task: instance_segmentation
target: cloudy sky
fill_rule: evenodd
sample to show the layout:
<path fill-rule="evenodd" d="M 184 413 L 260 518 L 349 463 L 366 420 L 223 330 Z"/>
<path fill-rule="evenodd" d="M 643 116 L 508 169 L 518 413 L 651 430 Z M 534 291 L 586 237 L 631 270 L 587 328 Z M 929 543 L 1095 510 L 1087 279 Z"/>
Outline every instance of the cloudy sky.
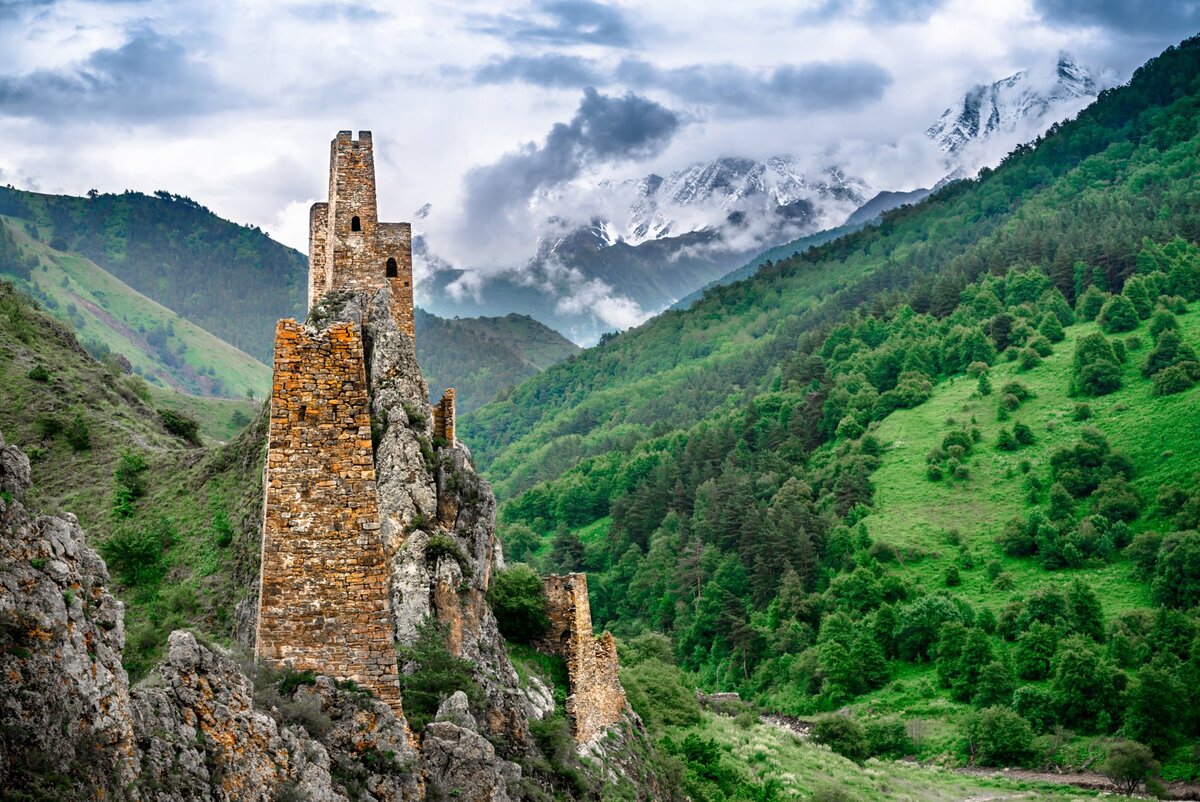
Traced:
<path fill-rule="evenodd" d="M 1124 81 L 1140 62 L 1200 29 L 1200 0 L 877 0 L 601 2 L 594 0 L 346 2 L 262 1 L 85 2 L 78 0 L 0 0 L 0 182 L 53 193 L 162 189 L 190 196 L 230 219 L 259 225 L 286 243 L 305 249 L 308 205 L 325 195 L 328 143 L 337 129 L 374 130 L 382 219 L 407 220 L 427 202 L 443 222 L 441 250 L 467 263 L 501 250 L 516 209 L 534 192 L 568 182 L 668 170 L 703 158 L 854 149 L 871 154 L 859 167 L 877 187 L 924 181 L 900 142 L 922 130 L 969 87 L 1052 61 L 1064 49 L 1088 66 L 1110 68 Z"/>

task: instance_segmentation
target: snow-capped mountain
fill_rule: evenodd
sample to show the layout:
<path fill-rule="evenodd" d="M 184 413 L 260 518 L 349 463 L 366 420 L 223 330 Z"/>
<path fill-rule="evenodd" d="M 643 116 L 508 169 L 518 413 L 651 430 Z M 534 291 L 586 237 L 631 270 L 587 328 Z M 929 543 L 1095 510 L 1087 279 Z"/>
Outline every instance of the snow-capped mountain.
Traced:
<path fill-rule="evenodd" d="M 1053 71 L 1025 70 L 988 85 L 977 85 L 967 92 L 958 104 L 947 109 L 925 133 L 941 151 L 950 155 L 959 154 L 973 144 L 989 140 L 1003 140 L 1005 145 L 1012 146 L 1039 134 L 1052 123 L 1072 115 L 1091 102 L 1100 91 L 1112 83 L 1111 73 L 1094 71 L 1081 65 L 1066 53 L 1061 53 Z"/>
<path fill-rule="evenodd" d="M 597 212 L 591 231 L 606 244 L 624 243 L 635 246 L 647 241 L 721 227 L 731 219 L 762 221 L 761 232 L 768 240 L 782 228 L 787 235 L 838 221 L 863 202 L 870 190 L 863 181 L 847 175 L 839 165 L 808 168 L 790 156 L 780 155 L 761 161 L 736 157 L 723 157 L 705 162 L 695 162 L 664 177 L 656 174 L 619 182 L 602 182 L 587 188 Z"/>
<path fill-rule="evenodd" d="M 576 181 L 533 199 L 530 208 L 545 224 L 527 261 L 498 271 L 461 270 L 436 256 L 436 245 L 415 232 L 414 253 L 419 272 L 419 303 L 442 317 L 525 313 L 560 331 L 580 344 L 591 344 L 604 332 L 633 326 L 705 286 L 745 276 L 756 255 L 770 251 L 774 260 L 824 240 L 820 233 L 842 226 L 859 227 L 900 204 L 916 202 L 950 181 L 975 175 L 981 167 L 994 165 L 1016 145 L 1033 140 L 1055 122 L 1076 114 L 1114 81 L 1112 73 L 1088 69 L 1064 53 L 1055 61 L 970 90 L 926 131 L 895 131 L 894 136 L 928 148 L 926 165 L 933 190 L 876 186 L 859 175 L 871 175 L 870 160 L 856 161 L 852 147 L 805 160 L 782 155 L 761 160 L 729 156 L 693 163 L 677 170 L 618 181 Z M 425 229 L 431 210 L 426 206 L 416 216 L 417 226 Z"/>

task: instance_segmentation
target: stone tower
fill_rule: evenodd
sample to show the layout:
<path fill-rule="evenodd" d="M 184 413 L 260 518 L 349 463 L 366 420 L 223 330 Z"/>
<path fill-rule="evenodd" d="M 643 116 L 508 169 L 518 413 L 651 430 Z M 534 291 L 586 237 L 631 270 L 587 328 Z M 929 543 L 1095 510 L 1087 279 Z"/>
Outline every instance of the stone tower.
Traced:
<path fill-rule="evenodd" d="M 357 682 L 400 710 L 389 566 L 382 541 L 363 332 L 359 324 L 347 322 L 308 326 L 284 319 L 277 324 L 266 466 L 259 605 L 255 649 L 258 658 Z M 329 200 L 312 206 L 310 222 L 309 309 L 328 293 L 353 293 L 368 297 L 390 286 L 392 315 L 401 333 L 414 337 L 410 224 L 378 222 L 372 138 L 363 130 L 356 141 L 344 130 L 331 143 Z M 440 404 L 442 430 L 453 440 L 454 406 L 452 389 Z"/>
<path fill-rule="evenodd" d="M 414 337 L 411 229 L 409 223 L 383 223 L 378 220 L 372 134 L 361 130 L 356 141 L 350 131 L 340 131 L 331 143 L 329 201 L 313 204 L 310 213 L 310 262 L 308 303 L 309 309 L 326 293 L 334 290 L 372 292 L 390 283 L 394 300 L 393 313 L 401 330 Z"/>

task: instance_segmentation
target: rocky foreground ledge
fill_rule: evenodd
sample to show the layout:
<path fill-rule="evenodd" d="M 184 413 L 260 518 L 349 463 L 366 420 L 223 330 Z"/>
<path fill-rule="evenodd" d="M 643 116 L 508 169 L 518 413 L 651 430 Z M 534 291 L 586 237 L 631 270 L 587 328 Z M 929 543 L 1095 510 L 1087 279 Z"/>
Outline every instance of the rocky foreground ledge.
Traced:
<path fill-rule="evenodd" d="M 166 657 L 151 680 L 131 689 L 121 662 L 124 634 L 123 604 L 108 592 L 109 575 L 102 559 L 88 545 L 74 515 L 31 517 L 20 500 L 30 483 L 29 460 L 0 437 L 0 788 L 23 799 L 103 800 L 252 800 L 256 802 L 370 800 L 379 802 L 440 798 L 499 801 L 511 799 L 521 768 L 497 757 L 491 743 L 480 735 L 463 699 L 449 698 L 417 749 L 407 729 L 386 703 L 325 677 L 284 689 L 273 680 L 254 682 L 232 655 L 181 630 L 171 634 Z"/>

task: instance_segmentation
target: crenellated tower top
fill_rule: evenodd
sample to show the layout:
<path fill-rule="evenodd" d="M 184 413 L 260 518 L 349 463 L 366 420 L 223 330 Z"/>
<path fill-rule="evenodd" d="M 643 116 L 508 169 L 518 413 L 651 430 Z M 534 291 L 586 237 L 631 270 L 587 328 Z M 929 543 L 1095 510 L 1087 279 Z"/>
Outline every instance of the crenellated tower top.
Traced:
<path fill-rule="evenodd" d="M 393 295 L 393 313 L 401 329 L 414 336 L 411 231 L 409 223 L 380 223 L 378 217 L 372 135 L 370 131 L 360 131 L 356 140 L 350 131 L 340 131 L 331 143 L 329 201 L 315 203 L 310 211 L 309 282 L 308 304 L 310 309 L 325 293 L 333 291 L 375 291 L 390 283 Z"/>

